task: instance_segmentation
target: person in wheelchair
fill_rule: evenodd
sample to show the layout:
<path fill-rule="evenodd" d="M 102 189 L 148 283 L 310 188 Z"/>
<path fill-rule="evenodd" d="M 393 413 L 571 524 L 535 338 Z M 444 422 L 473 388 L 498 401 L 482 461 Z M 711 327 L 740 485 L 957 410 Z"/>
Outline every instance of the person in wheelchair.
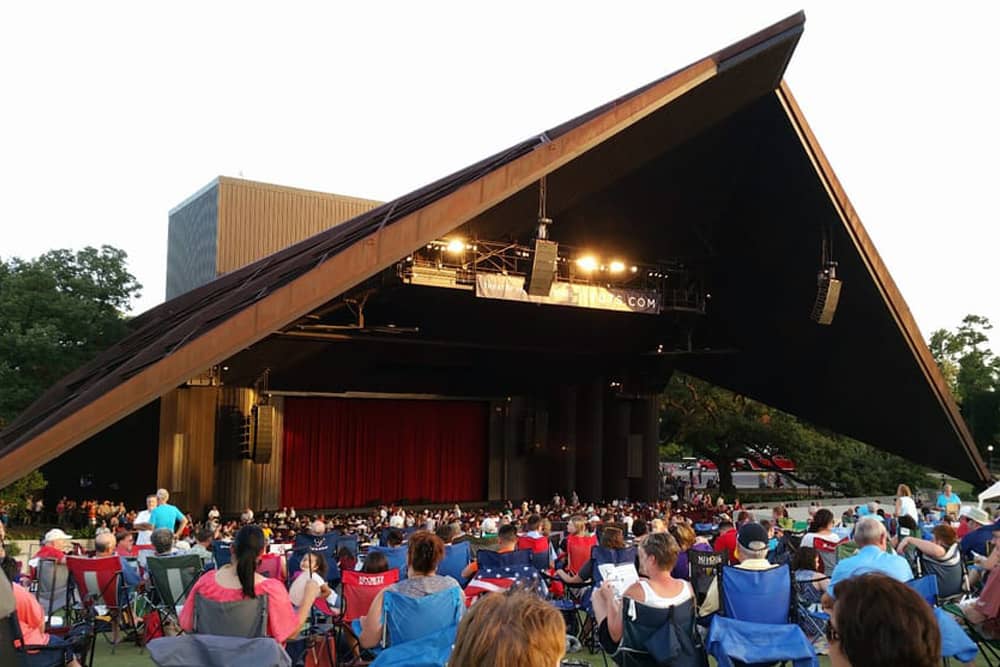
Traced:
<path fill-rule="evenodd" d="M 675 539 L 668 533 L 654 533 L 646 536 L 639 546 L 639 571 L 646 576 L 624 590 L 623 596 L 650 607 L 664 609 L 693 602 L 693 590 L 689 582 L 675 578 L 671 573 L 679 555 L 679 547 Z M 606 581 L 593 595 L 594 614 L 598 624 L 599 639 L 606 652 L 614 653 L 623 635 L 622 600 L 617 596 L 613 584 Z M 688 615 L 693 617 L 693 608 Z"/>

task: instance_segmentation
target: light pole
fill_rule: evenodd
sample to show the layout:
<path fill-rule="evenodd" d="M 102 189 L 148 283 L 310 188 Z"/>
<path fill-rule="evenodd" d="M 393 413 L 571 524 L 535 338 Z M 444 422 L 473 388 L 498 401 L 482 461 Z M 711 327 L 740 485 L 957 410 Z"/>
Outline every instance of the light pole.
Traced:
<path fill-rule="evenodd" d="M 992 473 L 993 465 L 993 455 L 994 447 L 992 444 L 987 446 L 988 454 L 988 463 L 989 469 Z"/>

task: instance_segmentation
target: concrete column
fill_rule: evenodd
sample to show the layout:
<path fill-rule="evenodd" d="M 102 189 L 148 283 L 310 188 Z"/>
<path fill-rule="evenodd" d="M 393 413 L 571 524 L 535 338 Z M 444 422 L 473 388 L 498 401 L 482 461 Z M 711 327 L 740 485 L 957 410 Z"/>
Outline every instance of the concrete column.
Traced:
<path fill-rule="evenodd" d="M 576 386 L 560 386 L 555 391 L 554 400 L 550 403 L 552 407 L 552 427 L 550 431 L 549 444 L 552 464 L 551 475 L 547 481 L 548 490 L 546 498 L 557 492 L 564 496 L 568 496 L 576 482 L 577 436 L 577 404 L 578 392 Z"/>
<path fill-rule="evenodd" d="M 659 444 L 658 401 L 656 397 L 647 397 L 633 401 L 632 424 L 632 433 L 642 435 L 642 477 L 630 479 L 630 496 L 634 499 L 644 501 L 650 501 L 657 498 L 659 482 Z"/>
<path fill-rule="evenodd" d="M 603 482 L 604 401 L 604 380 L 600 379 L 581 386 L 577 392 L 576 429 L 576 491 L 582 501 L 595 501 L 604 497 Z M 574 489 L 569 488 L 566 494 L 571 494 Z"/>
<path fill-rule="evenodd" d="M 608 394 L 605 400 L 606 419 L 605 420 L 603 456 L 604 466 L 604 499 L 608 500 L 626 497 L 629 492 L 627 476 L 627 454 L 631 429 L 631 402 Z"/>

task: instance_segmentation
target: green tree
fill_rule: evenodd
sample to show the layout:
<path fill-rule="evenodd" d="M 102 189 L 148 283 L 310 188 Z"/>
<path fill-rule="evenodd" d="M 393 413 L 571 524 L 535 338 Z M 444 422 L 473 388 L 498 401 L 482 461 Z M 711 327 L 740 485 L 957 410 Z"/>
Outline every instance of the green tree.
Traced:
<path fill-rule="evenodd" d="M 772 458 L 780 454 L 796 461 L 796 471 L 785 474 L 800 483 L 847 495 L 861 495 L 894 492 L 898 483 L 906 483 L 915 488 L 932 484 L 923 469 L 898 457 L 882 452 L 863 443 L 815 427 L 786 413 L 692 377 L 677 373 L 671 380 L 662 398 L 661 411 L 663 430 L 661 438 L 682 443 L 717 465 L 721 490 L 725 493 L 733 492 L 731 465 L 741 458 L 751 456 L 768 468 L 781 471 Z"/>
<path fill-rule="evenodd" d="M 123 337 L 127 332 L 126 312 L 130 310 L 130 300 L 139 296 L 140 285 L 126 267 L 126 252 L 109 246 L 91 247 L 75 252 L 63 249 L 50 251 L 32 260 L 13 258 L 0 260 L 0 428 L 11 420 L 59 379 Z"/>
<path fill-rule="evenodd" d="M 994 327 L 987 317 L 969 314 L 954 331 L 940 329 L 933 332 L 929 340 L 929 347 L 944 376 L 981 452 L 1000 439 L 1000 360 L 988 346 L 988 333 Z"/>
<path fill-rule="evenodd" d="M 47 487 L 47 482 L 40 471 L 35 470 L 7 487 L 0 489 L 0 507 L 8 507 L 8 511 L 12 520 L 20 520 L 26 515 L 26 500 L 30 497 L 36 497 Z"/>

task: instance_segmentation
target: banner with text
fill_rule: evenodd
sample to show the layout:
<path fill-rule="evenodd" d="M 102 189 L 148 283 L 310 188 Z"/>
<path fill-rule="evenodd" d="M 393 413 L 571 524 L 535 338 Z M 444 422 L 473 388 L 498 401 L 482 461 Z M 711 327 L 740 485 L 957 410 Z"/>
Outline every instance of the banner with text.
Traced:
<path fill-rule="evenodd" d="M 552 305 L 567 306 L 655 315 L 660 313 L 661 304 L 659 296 L 655 291 L 557 282 L 553 283 L 548 296 L 531 296 L 524 290 L 524 277 L 478 273 L 476 277 L 476 293 L 477 297 Z"/>

